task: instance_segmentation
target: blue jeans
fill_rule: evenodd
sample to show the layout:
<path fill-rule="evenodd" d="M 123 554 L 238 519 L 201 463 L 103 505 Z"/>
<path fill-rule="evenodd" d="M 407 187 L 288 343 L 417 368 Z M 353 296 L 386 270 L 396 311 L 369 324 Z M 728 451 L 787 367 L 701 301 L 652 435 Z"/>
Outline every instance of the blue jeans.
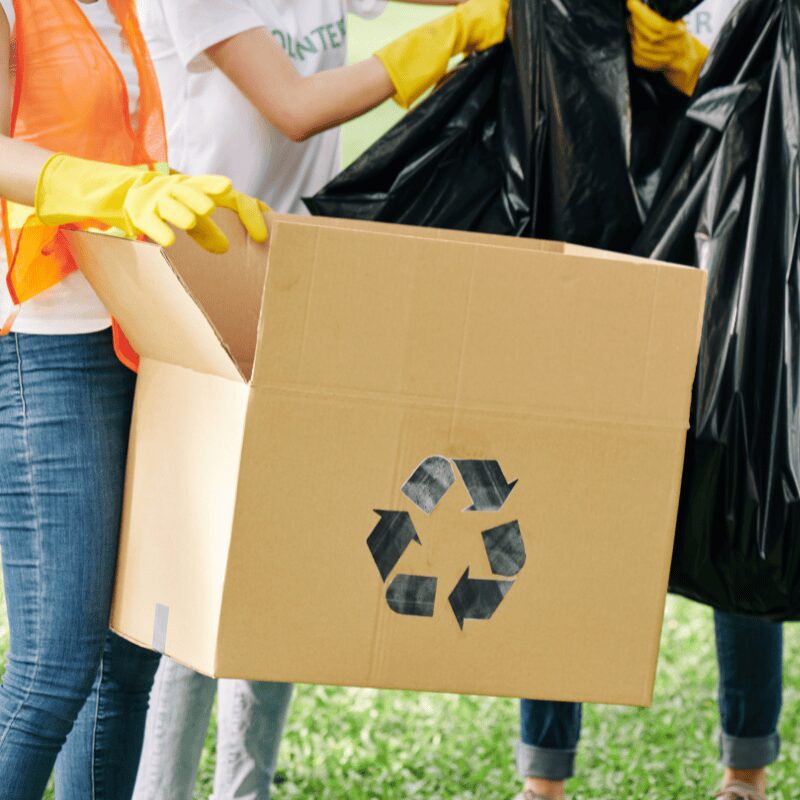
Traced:
<path fill-rule="evenodd" d="M 135 377 L 115 360 L 110 331 L 101 333 L 75 336 L 10 335 L 0 339 L 0 542 L 10 629 L 10 645 L 4 682 L 0 690 L 0 794 L 4 800 L 40 800 L 58 757 L 57 794 L 60 800 L 124 800 L 132 791 L 151 684 L 158 657 L 122 641 L 107 630 L 117 551 L 125 463 Z M 80 723 L 64 746 L 80 714 Z"/>
<path fill-rule="evenodd" d="M 217 753 L 213 800 L 269 800 L 283 730 L 292 694 L 292 684 L 225 680 L 217 681 L 199 674 L 167 658 L 163 658 L 154 685 L 134 800 L 193 800 L 197 769 L 202 755 L 215 696 L 217 700 Z"/>
<path fill-rule="evenodd" d="M 780 739 L 777 731 L 782 703 L 782 625 L 741 616 L 715 612 L 716 641 L 719 672 L 719 705 L 722 731 L 720 745 L 721 760 L 724 766 L 735 769 L 757 769 L 765 767 L 777 760 L 780 748 Z M 559 781 L 574 776 L 574 763 L 581 732 L 581 707 L 577 704 L 522 700 L 521 705 L 521 739 L 517 747 L 517 764 L 520 776 Z"/>

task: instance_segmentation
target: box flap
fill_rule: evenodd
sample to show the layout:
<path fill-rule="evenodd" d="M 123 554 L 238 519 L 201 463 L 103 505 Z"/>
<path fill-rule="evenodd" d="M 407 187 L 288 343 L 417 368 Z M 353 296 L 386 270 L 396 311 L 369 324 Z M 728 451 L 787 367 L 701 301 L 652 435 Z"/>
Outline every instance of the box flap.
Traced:
<path fill-rule="evenodd" d="M 211 321 L 245 377 L 249 380 L 252 370 L 265 280 L 269 243 L 258 244 L 251 239 L 235 214 L 225 209 L 218 209 L 213 218 L 229 239 L 230 247 L 227 253 L 220 255 L 211 254 L 200 248 L 187 235 L 179 234 L 174 245 L 168 251 L 168 258 L 196 301 Z"/>
<path fill-rule="evenodd" d="M 243 375 L 218 331 L 200 306 L 187 285 L 162 249 L 153 244 L 129 241 L 98 233 L 66 232 L 70 247 L 81 270 L 111 314 L 116 318 L 141 357 L 169 363 L 236 381 L 243 381 Z"/>

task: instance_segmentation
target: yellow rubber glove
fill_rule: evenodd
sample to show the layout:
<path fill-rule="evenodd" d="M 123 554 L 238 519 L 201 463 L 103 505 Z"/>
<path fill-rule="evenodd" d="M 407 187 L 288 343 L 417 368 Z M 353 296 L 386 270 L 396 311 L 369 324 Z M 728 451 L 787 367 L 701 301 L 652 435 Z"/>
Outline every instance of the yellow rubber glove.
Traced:
<path fill-rule="evenodd" d="M 665 19 L 639 0 L 628 0 L 627 4 L 631 17 L 630 31 L 634 65 L 648 70 L 662 72 L 669 84 L 690 97 L 693 93 L 709 51 L 701 42 L 690 34 L 684 21 L 673 22 Z"/>
<path fill-rule="evenodd" d="M 264 214 L 271 209 L 260 200 L 242 193 L 233 188 L 223 194 L 214 197 L 214 199 L 218 207 L 230 209 L 236 213 L 251 238 L 257 242 L 265 242 L 269 236 Z"/>
<path fill-rule="evenodd" d="M 37 217 L 45 224 L 58 225 L 90 219 L 121 229 L 130 237 L 143 234 L 161 246 L 168 247 L 174 243 L 175 235 L 170 225 L 186 231 L 201 246 L 213 253 L 225 253 L 230 245 L 227 238 L 210 217 L 217 205 L 237 208 L 237 195 L 229 179 L 221 176 L 186 176 L 179 174 L 164 174 L 135 167 L 119 166 L 56 154 L 47 161 L 39 177 L 36 192 L 35 209 Z M 250 204 L 243 204 L 246 208 L 243 223 L 261 241 L 266 240 L 266 225 L 262 229 L 253 221 Z"/>
<path fill-rule="evenodd" d="M 506 33 L 509 0 L 467 0 L 447 15 L 413 30 L 375 53 L 386 69 L 396 90 L 395 101 L 404 108 L 408 108 L 428 89 L 437 83 L 447 72 L 450 59 L 462 53 L 485 50 L 503 41 Z"/>

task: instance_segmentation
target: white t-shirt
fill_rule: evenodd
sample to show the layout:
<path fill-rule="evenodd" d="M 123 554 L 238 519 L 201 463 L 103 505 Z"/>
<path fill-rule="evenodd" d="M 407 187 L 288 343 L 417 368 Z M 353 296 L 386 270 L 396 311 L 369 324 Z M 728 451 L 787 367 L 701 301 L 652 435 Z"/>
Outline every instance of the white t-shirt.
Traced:
<path fill-rule="evenodd" d="M 33 334 L 77 334 L 95 332 L 107 328 L 110 324 L 110 316 L 80 271 L 69 275 L 57 285 L 24 303 L 13 328 L 15 332 Z M 139 102 L 139 83 L 134 61 L 126 47 L 116 18 L 105 0 L 90 4 L 80 4 L 81 9 L 97 31 L 118 65 L 126 82 L 130 101 L 131 119 L 135 121 Z M 0 248 L 0 270 L 3 275 L 0 288 L 0 328 L 12 311 L 13 304 L 6 285 L 7 262 L 4 248 Z M 0 5 L 6 13 L 10 24 L 13 28 L 15 16 L 12 0 L 0 0 Z"/>
<path fill-rule="evenodd" d="M 374 17 L 384 9 L 386 0 L 182 0 L 139 0 L 140 19 L 159 79 L 165 109 L 171 167 L 190 174 L 217 173 L 229 176 L 239 190 L 259 198 L 280 212 L 306 213 L 301 197 L 313 195 L 338 173 L 340 166 L 340 131 L 331 130 L 302 143 L 294 143 L 269 124 L 221 71 L 215 68 L 204 54 L 206 48 L 245 31 L 265 26 L 287 53 L 300 74 L 304 76 L 345 65 L 347 56 L 347 10 L 353 11 L 365 17 Z"/>
<path fill-rule="evenodd" d="M 711 46 L 730 13 L 737 4 L 738 0 L 706 0 L 685 18 L 690 32 L 699 39 L 707 46 Z"/>

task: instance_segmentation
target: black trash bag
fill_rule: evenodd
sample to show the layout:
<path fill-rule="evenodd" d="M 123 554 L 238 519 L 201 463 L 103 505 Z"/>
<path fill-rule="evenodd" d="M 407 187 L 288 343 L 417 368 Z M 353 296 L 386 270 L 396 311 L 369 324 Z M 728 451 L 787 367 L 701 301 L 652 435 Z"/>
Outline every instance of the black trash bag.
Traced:
<path fill-rule="evenodd" d="M 614 249 L 627 249 L 641 228 L 642 219 L 629 158 L 631 130 L 629 80 L 629 49 L 624 2 L 620 0 L 522 0 L 512 5 L 513 40 L 522 86 L 528 137 L 530 141 L 532 229 L 533 236 Z"/>
<path fill-rule="evenodd" d="M 657 182 L 659 163 L 669 129 L 668 120 L 683 111 L 684 99 L 660 77 L 631 69 L 625 0 L 512 0 L 512 41 L 467 61 L 449 80 L 311 200 L 306 201 L 313 214 L 554 239 L 626 251 L 638 235 Z"/>
<path fill-rule="evenodd" d="M 506 43 L 465 61 L 428 100 L 421 104 L 313 198 L 305 201 L 312 214 L 521 236 L 530 228 L 527 150 L 518 77 L 510 44 Z"/>
<path fill-rule="evenodd" d="M 663 166 L 662 181 L 648 224 L 634 249 L 640 254 L 701 267 L 709 273 L 708 303 L 692 407 L 677 536 L 670 583 L 671 590 L 720 609 L 777 620 L 800 619 L 800 274 L 798 270 L 798 237 L 800 230 L 800 4 L 797 0 L 748 0 L 737 7 L 718 39 Z"/>
<path fill-rule="evenodd" d="M 645 4 L 662 16 L 669 20 L 676 21 L 681 19 L 702 2 L 702 0 L 644 0 Z"/>

